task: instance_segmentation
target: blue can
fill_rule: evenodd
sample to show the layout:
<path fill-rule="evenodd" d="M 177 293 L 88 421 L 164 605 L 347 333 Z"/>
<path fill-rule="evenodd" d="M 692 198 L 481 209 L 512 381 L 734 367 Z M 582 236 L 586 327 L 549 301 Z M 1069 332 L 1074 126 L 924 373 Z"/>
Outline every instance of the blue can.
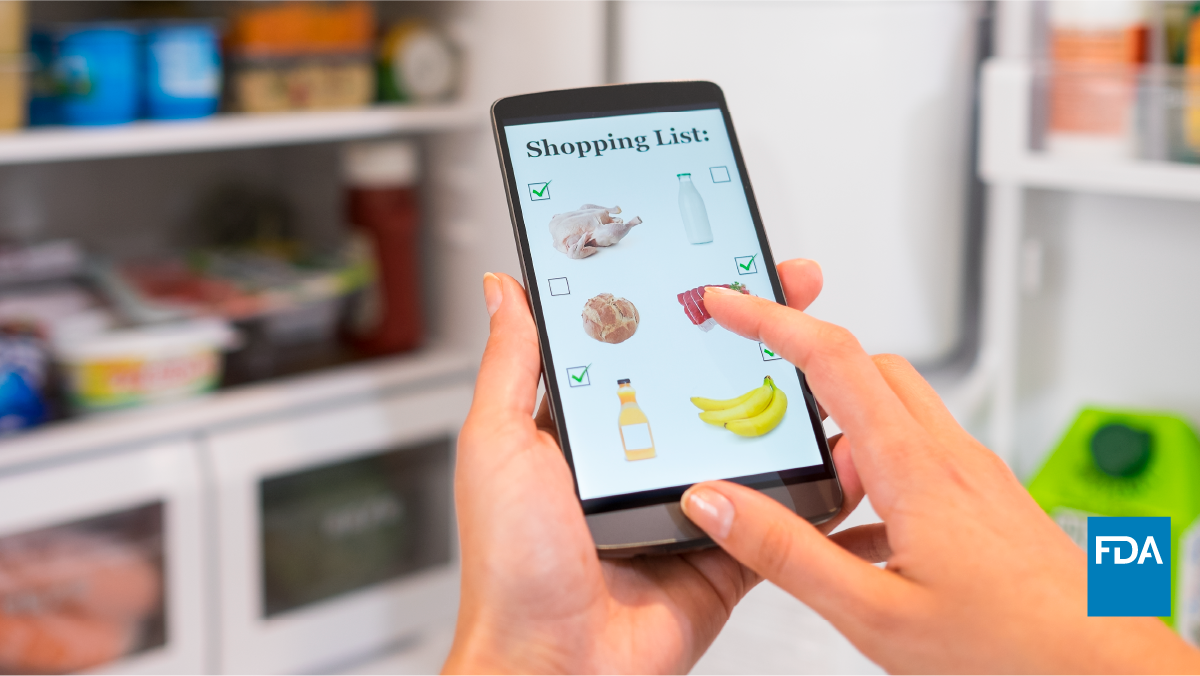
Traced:
<path fill-rule="evenodd" d="M 52 125 L 59 123 L 59 111 L 58 88 L 54 71 L 54 37 L 49 33 L 36 30 L 30 33 L 29 44 L 31 59 L 31 71 L 29 75 L 29 99 L 28 122 L 30 126 Z"/>
<path fill-rule="evenodd" d="M 138 35 L 131 27 L 109 24 L 72 27 L 65 30 L 60 34 L 55 62 L 55 76 L 60 92 L 59 112 L 63 123 L 74 125 L 101 125 L 127 123 L 137 118 L 139 97 Z"/>
<path fill-rule="evenodd" d="M 145 33 L 145 109 L 147 117 L 154 119 L 186 119 L 202 117 L 213 114 L 218 108 L 221 86 L 221 63 L 218 34 L 215 25 L 208 23 L 188 23 L 156 26 Z"/>

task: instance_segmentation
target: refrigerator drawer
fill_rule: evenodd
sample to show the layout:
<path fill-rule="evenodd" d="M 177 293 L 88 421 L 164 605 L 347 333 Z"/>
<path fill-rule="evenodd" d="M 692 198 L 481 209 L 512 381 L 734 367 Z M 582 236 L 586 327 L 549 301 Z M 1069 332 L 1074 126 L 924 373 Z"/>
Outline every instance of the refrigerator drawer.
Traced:
<path fill-rule="evenodd" d="M 221 671 L 267 673 L 332 670 L 371 655 L 440 622 L 451 623 L 458 605 L 452 504 L 453 446 L 471 399 L 470 385 L 456 385 L 417 394 L 395 395 L 287 417 L 212 435 L 206 444 L 214 474 L 221 587 Z"/>
<path fill-rule="evenodd" d="M 204 585 L 200 485 L 196 447 L 185 441 L 0 477 L 0 671 L 7 673 L 57 673 L 87 670 L 120 673 L 202 673 L 208 669 L 205 659 Z"/>

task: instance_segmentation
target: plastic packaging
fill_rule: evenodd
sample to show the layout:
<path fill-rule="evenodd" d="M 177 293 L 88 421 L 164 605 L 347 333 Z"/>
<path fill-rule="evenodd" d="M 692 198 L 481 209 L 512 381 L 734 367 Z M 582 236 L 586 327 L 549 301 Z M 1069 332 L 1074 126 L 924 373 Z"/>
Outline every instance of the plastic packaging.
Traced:
<path fill-rule="evenodd" d="M 1046 148 L 1052 154 L 1085 158 L 1130 158 L 1136 154 L 1135 110 L 1138 67 L 1146 58 L 1147 28 L 1143 3 L 1127 0 L 1105 2 L 1056 0 L 1050 4 L 1050 55 L 1053 71 L 1050 75 Z"/>
<path fill-rule="evenodd" d="M 55 72 L 61 91 L 60 110 L 63 123 L 74 125 L 101 125 L 127 123 L 137 118 L 139 105 L 138 35 L 130 26 L 109 24 L 101 26 L 80 26 L 64 30 L 59 39 L 55 61 Z"/>
<path fill-rule="evenodd" d="M 46 420 L 47 412 L 43 394 L 46 379 L 47 357 L 43 342 L 32 336 L 0 335 L 0 438 L 40 424 Z"/>
<path fill-rule="evenodd" d="M 163 503 L 157 502 L 118 512 L 0 537 L 0 626 L 5 640 L 0 641 L 0 672 L 41 674 L 83 672 L 127 655 L 163 645 L 166 635 L 163 581 Z"/>
<path fill-rule="evenodd" d="M 695 244 L 709 243 L 713 241 L 712 230 L 704 202 L 692 181 L 690 173 L 676 174 L 679 181 L 679 194 L 678 201 L 685 233 L 690 243 Z"/>
<path fill-rule="evenodd" d="M 213 114 L 217 110 L 221 88 L 221 61 L 216 26 L 210 23 L 165 24 L 148 30 L 145 35 L 145 92 L 146 116 L 153 119 L 186 119 L 202 117 Z"/>
<path fill-rule="evenodd" d="M 381 101 L 417 102 L 426 103 L 441 101 L 449 98 L 457 87 L 459 76 L 459 61 L 455 52 L 446 38 L 420 20 L 409 20 L 392 27 L 381 42 L 377 58 L 379 97 Z"/>
<path fill-rule="evenodd" d="M 350 330 L 354 345 L 368 354 L 381 354 L 413 349 L 420 345 L 423 335 L 421 296 L 421 270 L 419 244 L 419 210 L 416 186 L 418 175 L 418 159 L 415 146 L 406 140 L 351 144 L 346 149 L 343 160 L 345 182 L 347 186 L 347 217 L 354 230 L 358 245 L 365 249 L 363 256 L 376 264 L 375 284 L 364 291 L 353 311 Z"/>
<path fill-rule="evenodd" d="M 1174 623 L 1182 634 L 1194 643 L 1200 641 L 1200 521 L 1200 493 L 1195 489 L 1200 479 L 1200 440 L 1185 420 L 1177 415 L 1084 408 L 1028 487 L 1032 496 L 1083 549 L 1087 546 L 1087 516 L 1171 516 L 1172 586 L 1176 593 L 1170 623 Z"/>
<path fill-rule="evenodd" d="M 69 334 L 54 337 L 54 352 L 66 375 L 67 393 L 73 407 L 83 413 L 167 401 L 210 390 L 216 387 L 220 378 L 220 350 L 233 346 L 235 335 L 227 323 L 216 319 L 198 319 L 184 322 L 94 334 Z"/>

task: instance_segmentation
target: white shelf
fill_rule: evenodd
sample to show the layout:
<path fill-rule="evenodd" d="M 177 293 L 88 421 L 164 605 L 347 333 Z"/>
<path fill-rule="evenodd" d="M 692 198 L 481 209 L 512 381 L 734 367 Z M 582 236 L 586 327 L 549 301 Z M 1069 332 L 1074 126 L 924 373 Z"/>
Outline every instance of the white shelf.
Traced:
<path fill-rule="evenodd" d="M 142 121 L 106 127 L 49 127 L 28 129 L 0 136 L 0 165 L 136 156 L 335 141 L 398 134 L 415 134 L 468 128 L 486 123 L 485 111 L 466 106 L 415 106 L 385 105 L 360 110 L 258 114 L 221 114 L 198 120 L 176 121 Z"/>
<path fill-rule="evenodd" d="M 276 379 L 261 383 L 199 396 L 173 403 L 149 406 L 60 421 L 0 441 L 0 473 L 33 464 L 55 461 L 76 455 L 139 447 L 157 440 L 205 432 L 310 408 L 314 410 L 384 393 L 441 385 L 471 379 L 479 362 L 474 355 L 458 350 L 436 348 L 399 356 L 376 359 L 299 376 Z"/>
<path fill-rule="evenodd" d="M 982 120 L 980 171 L 983 178 L 990 183 L 1029 187 L 1200 201 L 1200 165 L 1146 161 L 1086 161 L 1058 158 L 1030 150 L 1032 67 L 1025 61 L 995 60 L 985 66 L 983 79 Z"/>

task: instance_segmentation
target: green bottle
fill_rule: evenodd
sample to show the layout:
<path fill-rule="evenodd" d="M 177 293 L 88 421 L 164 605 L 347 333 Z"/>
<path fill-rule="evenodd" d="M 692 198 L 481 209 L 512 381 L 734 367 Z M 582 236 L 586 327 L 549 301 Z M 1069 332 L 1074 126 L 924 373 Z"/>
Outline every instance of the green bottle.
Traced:
<path fill-rule="evenodd" d="M 1087 516 L 1171 516 L 1173 615 L 1165 620 L 1193 643 L 1200 643 L 1200 587 L 1197 575 L 1200 558 L 1200 530 L 1196 521 L 1200 513 L 1200 440 L 1187 421 L 1177 415 L 1084 408 L 1029 485 L 1031 495 L 1081 547 L 1087 549 Z"/>

